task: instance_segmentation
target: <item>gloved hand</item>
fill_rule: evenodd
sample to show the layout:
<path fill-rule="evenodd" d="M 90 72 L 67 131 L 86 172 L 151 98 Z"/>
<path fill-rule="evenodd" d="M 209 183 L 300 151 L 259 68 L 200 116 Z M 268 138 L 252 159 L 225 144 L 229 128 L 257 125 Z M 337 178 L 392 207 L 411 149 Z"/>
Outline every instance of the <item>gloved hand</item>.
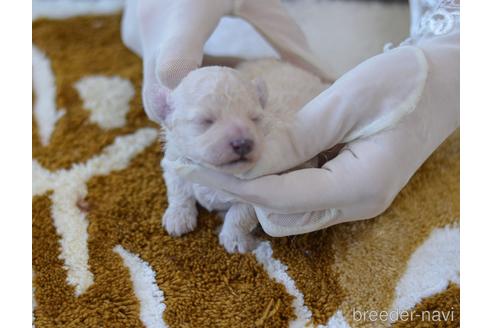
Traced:
<path fill-rule="evenodd" d="M 304 233 L 324 228 L 337 223 L 374 217 L 384 211 L 418 168 L 439 145 L 459 126 L 459 28 L 447 34 L 427 36 L 417 41 L 411 39 L 405 45 L 376 56 L 364 62 L 343 76 L 328 89 L 305 106 L 298 114 L 295 126 L 268 136 L 268 140 L 261 159 L 252 171 L 239 178 L 194 165 L 175 163 L 178 174 L 194 182 L 224 191 L 238 200 L 253 204 L 263 229 L 272 236 L 281 236 Z M 319 169 L 303 169 L 280 175 L 263 175 L 285 171 L 340 143 L 347 144 L 336 158 L 328 162 Z"/>
<path fill-rule="evenodd" d="M 326 80 L 330 80 L 329 76 L 323 71 L 310 51 L 303 33 L 286 11 L 279 0 L 209 0 L 205 1 L 187 0 L 127 0 L 122 23 L 122 37 L 125 45 L 143 58 L 144 67 L 143 98 L 144 108 L 150 119 L 160 123 L 167 109 L 165 98 L 170 89 L 174 88 L 190 71 L 200 66 L 203 58 L 203 46 L 216 27 L 221 17 L 227 15 L 238 16 L 248 21 L 274 48 L 279 54 L 281 58 L 309 71 Z"/>

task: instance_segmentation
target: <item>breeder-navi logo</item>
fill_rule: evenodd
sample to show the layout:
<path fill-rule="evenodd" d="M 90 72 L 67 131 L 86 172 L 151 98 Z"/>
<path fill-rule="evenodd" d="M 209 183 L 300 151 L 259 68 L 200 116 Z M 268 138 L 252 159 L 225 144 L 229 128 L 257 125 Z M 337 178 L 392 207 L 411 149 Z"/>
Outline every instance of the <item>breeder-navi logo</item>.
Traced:
<path fill-rule="evenodd" d="M 390 322 L 394 322 L 398 320 L 403 321 L 417 321 L 438 322 L 443 321 L 448 322 L 456 320 L 453 306 L 451 310 L 445 311 L 434 310 L 432 311 L 427 310 L 421 311 L 410 310 L 410 311 L 405 310 L 401 311 L 400 310 L 384 311 L 369 310 L 363 311 L 353 309 L 352 314 L 353 320 L 358 322 L 365 321 L 373 322 L 377 321 Z"/>

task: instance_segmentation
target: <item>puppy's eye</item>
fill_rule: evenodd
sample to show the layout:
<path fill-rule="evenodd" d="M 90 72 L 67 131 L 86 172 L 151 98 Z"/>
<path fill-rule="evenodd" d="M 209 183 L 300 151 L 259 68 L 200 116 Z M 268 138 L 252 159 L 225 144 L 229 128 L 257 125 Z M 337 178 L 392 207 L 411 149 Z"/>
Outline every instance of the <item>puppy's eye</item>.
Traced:
<path fill-rule="evenodd" d="M 205 126 L 209 126 L 215 123 L 215 120 L 212 118 L 205 118 L 200 121 L 200 124 Z"/>
<path fill-rule="evenodd" d="M 263 117 L 261 116 L 255 116 L 250 119 L 255 123 L 260 123 Z"/>

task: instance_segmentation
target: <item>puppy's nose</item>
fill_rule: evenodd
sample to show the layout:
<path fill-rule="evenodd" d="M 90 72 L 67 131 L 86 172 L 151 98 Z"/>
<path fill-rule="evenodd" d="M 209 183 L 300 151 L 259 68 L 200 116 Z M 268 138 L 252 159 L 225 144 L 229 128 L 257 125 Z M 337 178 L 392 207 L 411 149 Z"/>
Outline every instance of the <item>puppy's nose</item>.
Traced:
<path fill-rule="evenodd" d="M 254 144 L 253 140 L 249 139 L 236 139 L 238 140 L 233 140 L 230 144 L 233 149 L 233 151 L 237 154 L 241 156 L 245 156 L 253 150 Z"/>

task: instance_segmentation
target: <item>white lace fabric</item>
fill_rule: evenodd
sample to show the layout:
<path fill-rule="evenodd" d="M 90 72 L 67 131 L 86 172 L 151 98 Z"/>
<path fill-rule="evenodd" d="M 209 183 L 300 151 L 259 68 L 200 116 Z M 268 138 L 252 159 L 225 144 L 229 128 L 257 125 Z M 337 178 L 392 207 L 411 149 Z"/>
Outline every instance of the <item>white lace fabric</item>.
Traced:
<path fill-rule="evenodd" d="M 430 37 L 441 36 L 460 29 L 460 0 L 415 0 L 410 3 L 411 7 L 412 21 L 410 37 L 407 41 L 407 43 Z"/>

